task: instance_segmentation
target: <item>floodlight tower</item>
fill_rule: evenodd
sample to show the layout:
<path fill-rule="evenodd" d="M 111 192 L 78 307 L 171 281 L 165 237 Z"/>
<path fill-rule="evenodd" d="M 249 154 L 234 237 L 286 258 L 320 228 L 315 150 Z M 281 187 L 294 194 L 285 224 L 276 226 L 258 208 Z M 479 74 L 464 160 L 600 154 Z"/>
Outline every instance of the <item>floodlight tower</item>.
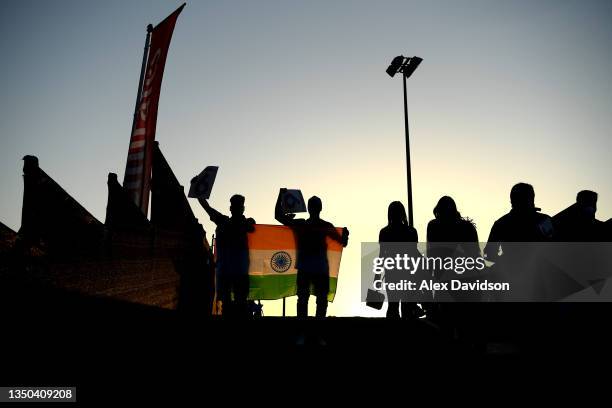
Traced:
<path fill-rule="evenodd" d="M 409 139 L 408 112 L 407 105 L 407 94 L 406 81 L 416 69 L 423 59 L 415 56 L 411 57 L 405 57 L 401 55 L 394 58 L 386 71 L 389 76 L 393 77 L 398 73 L 402 73 L 403 83 L 404 107 L 405 125 L 406 147 L 407 180 L 408 206 L 408 221 L 410 226 L 413 226 L 413 206 L 412 193 L 411 170 Z"/>

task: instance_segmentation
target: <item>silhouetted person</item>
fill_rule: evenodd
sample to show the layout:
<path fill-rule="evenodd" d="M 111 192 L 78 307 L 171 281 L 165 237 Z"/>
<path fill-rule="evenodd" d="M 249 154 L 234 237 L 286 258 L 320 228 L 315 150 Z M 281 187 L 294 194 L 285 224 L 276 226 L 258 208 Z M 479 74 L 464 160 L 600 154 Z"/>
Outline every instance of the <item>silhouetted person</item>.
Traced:
<path fill-rule="evenodd" d="M 427 230 L 427 257 L 439 257 L 443 259 L 450 257 L 470 257 L 474 259 L 481 256 L 479 247 L 477 230 L 473 222 L 468 218 L 463 218 L 457 209 L 455 201 L 450 196 L 443 196 L 439 200 L 433 211 L 435 218 L 428 223 Z M 468 316 L 461 316 L 460 314 L 470 313 L 471 309 L 465 304 L 452 304 L 441 302 L 427 305 L 428 317 L 444 326 L 450 330 L 459 330 L 459 319 L 465 320 Z M 444 274 L 443 271 L 434 270 L 434 279 L 442 281 L 459 278 L 454 272 Z M 471 300 L 478 300 L 478 296 L 470 295 Z"/>
<path fill-rule="evenodd" d="M 534 203 L 535 195 L 534 189 L 530 184 L 522 183 L 518 183 L 511 188 L 510 199 L 512 207 L 511 211 L 497 220 L 492 227 L 487 244 L 484 250 L 485 256 L 489 261 L 494 262 L 500 257 L 498 253 L 504 242 L 536 242 L 551 241 L 553 234 L 553 225 L 551 217 L 545 214 L 540 213 L 541 209 L 536 207 Z"/>
<path fill-rule="evenodd" d="M 294 219 L 295 214 L 286 214 L 282 208 L 281 202 L 285 189 L 281 189 L 275 208 L 275 217 L 277 221 L 292 228 L 296 237 L 297 245 L 297 258 L 296 262 L 297 274 L 297 317 L 308 317 L 308 302 L 310 294 L 310 286 L 313 285 L 316 298 L 316 317 L 325 317 L 328 305 L 329 281 L 329 266 L 327 256 L 327 247 L 326 238 L 329 237 L 346 247 L 348 240 L 348 229 L 344 228 L 341 236 L 332 224 L 319 218 L 322 207 L 322 203 L 319 197 L 313 196 L 308 200 L 307 207 L 310 217 L 306 219 Z"/>
<path fill-rule="evenodd" d="M 455 201 L 450 196 L 442 196 L 438 202 L 433 211 L 435 218 L 428 223 L 427 229 L 428 255 L 430 251 L 436 252 L 442 250 L 443 248 L 430 245 L 430 243 L 465 243 L 460 248 L 452 247 L 446 247 L 450 252 L 449 256 L 458 249 L 466 256 L 475 257 L 480 256 L 480 250 L 478 246 L 478 236 L 476 228 L 473 222 L 468 218 L 463 218 L 457 209 Z"/>
<path fill-rule="evenodd" d="M 601 241 L 604 233 L 604 227 L 603 223 L 595 218 L 597 207 L 597 193 L 589 190 L 583 190 L 578 193 L 574 204 L 557 214 L 553 217 L 554 235 L 555 241 L 564 242 L 578 242 Z"/>
<path fill-rule="evenodd" d="M 393 201 L 388 208 L 388 224 L 380 230 L 379 236 L 380 250 L 380 258 L 394 258 L 398 254 L 402 255 L 406 252 L 409 256 L 416 257 L 421 256 L 417 248 L 418 236 L 416 229 L 408 224 L 405 208 L 402 203 L 398 201 Z M 400 318 L 400 302 L 401 304 L 401 317 L 405 319 L 418 317 L 423 314 L 419 307 L 413 302 L 407 302 L 403 300 L 399 302 L 389 300 L 386 316 L 393 319 Z M 408 277 L 402 275 L 404 271 L 386 270 L 384 279 L 388 282 L 397 282 Z M 411 243 L 408 245 L 403 245 L 397 244 L 385 245 L 385 243 Z"/>
<path fill-rule="evenodd" d="M 541 289 L 535 281 L 537 275 L 542 273 L 543 264 L 539 263 L 538 256 L 539 247 L 533 243 L 552 241 L 553 234 L 553 224 L 550 216 L 540 213 L 541 209 L 535 206 L 535 193 L 531 184 L 519 183 L 511 187 L 510 198 L 512 209 L 493 224 L 484 251 L 487 260 L 495 263 L 489 272 L 493 280 L 509 282 L 511 287 L 516 289 L 507 293 L 493 295 L 510 299 L 514 297 L 520 300 L 534 298 L 534 293 L 538 293 Z M 492 328 L 521 341 L 533 342 L 536 338 L 543 338 L 544 324 L 556 312 L 548 304 L 533 302 L 529 303 L 521 302 L 500 303 L 490 302 L 486 307 L 488 323 Z M 498 254 L 501 248 L 502 255 Z"/>
<path fill-rule="evenodd" d="M 604 223 L 603 231 L 603 237 L 602 241 L 607 242 L 611 242 L 612 240 L 612 218 L 611 218 Z"/>
<path fill-rule="evenodd" d="M 576 202 L 553 217 L 554 235 L 555 241 L 562 242 L 600 242 L 606 240 L 605 223 L 598 220 L 595 217 L 597 209 L 597 193 L 589 190 L 581 190 L 576 197 Z M 577 301 L 559 305 L 565 322 L 570 321 L 572 319 L 580 320 L 586 317 L 596 316 L 602 312 L 601 305 L 595 303 L 591 304 L 587 302 L 581 303 Z M 588 262 L 590 253 L 581 253 L 574 255 L 577 257 L 584 257 L 586 262 Z M 578 244 L 579 252 L 588 252 Z M 572 251 L 572 246 L 569 244 L 565 251 Z"/>
<path fill-rule="evenodd" d="M 230 202 L 231 218 L 212 208 L 205 199 L 198 199 L 201 204 L 210 217 L 211 221 L 217 225 L 216 231 L 217 255 L 216 276 L 217 298 L 222 301 L 223 315 L 233 317 L 246 317 L 248 313 L 247 299 L 249 291 L 249 257 L 247 233 L 254 231 L 255 220 L 243 216 L 245 199 L 243 196 L 236 194 L 231 197 Z"/>
<path fill-rule="evenodd" d="M 462 256 L 475 258 L 480 256 L 480 250 L 478 244 L 478 236 L 476 228 L 474 224 L 470 219 L 462 217 L 457 208 L 455 201 L 450 196 L 443 196 L 439 200 L 433 211 L 435 218 L 428 223 L 427 230 L 427 255 L 440 258 Z M 448 277 L 442 276 L 439 271 L 434 271 L 434 277 L 438 280 L 443 280 Z M 444 243 L 437 246 L 436 243 Z M 452 274 L 450 278 L 456 278 Z"/>

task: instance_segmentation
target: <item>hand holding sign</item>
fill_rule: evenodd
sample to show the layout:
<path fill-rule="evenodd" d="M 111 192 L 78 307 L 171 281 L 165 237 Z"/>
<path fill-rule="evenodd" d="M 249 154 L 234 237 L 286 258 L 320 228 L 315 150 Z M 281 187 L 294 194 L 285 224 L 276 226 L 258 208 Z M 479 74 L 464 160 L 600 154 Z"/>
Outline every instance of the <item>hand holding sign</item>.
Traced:
<path fill-rule="evenodd" d="M 219 166 L 208 166 L 198 175 L 194 177 L 191 181 L 190 191 L 189 189 L 188 197 L 192 198 L 209 199 Z"/>
<path fill-rule="evenodd" d="M 281 207 L 285 213 L 292 213 L 307 212 L 306 207 L 301 191 L 297 189 L 287 189 L 283 188 L 280 192 L 281 198 Z"/>

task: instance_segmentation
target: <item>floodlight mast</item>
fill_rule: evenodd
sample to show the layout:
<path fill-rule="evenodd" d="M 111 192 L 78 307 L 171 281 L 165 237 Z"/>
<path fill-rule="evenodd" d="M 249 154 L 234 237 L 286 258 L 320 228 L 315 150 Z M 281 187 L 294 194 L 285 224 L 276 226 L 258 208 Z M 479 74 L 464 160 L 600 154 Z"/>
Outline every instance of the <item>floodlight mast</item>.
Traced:
<path fill-rule="evenodd" d="M 421 62 L 423 58 L 415 57 L 408 58 L 401 55 L 394 58 L 386 71 L 389 76 L 393 77 L 397 73 L 402 73 L 403 85 L 404 107 L 404 114 L 406 145 L 407 186 L 408 204 L 408 222 L 410 226 L 414 226 L 413 215 L 413 206 L 412 192 L 411 169 L 410 150 L 409 137 L 408 113 L 407 100 L 407 89 L 406 82 L 407 78 L 411 76 Z"/>

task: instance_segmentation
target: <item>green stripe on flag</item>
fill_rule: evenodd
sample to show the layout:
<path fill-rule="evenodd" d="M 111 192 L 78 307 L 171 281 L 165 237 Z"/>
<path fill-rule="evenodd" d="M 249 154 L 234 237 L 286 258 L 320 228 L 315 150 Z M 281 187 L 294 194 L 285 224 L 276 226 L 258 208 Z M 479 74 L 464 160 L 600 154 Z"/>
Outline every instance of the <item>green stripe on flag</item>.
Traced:
<path fill-rule="evenodd" d="M 254 300 L 274 300 L 297 295 L 296 279 L 297 275 L 293 274 L 287 275 L 249 275 L 249 299 Z M 330 277 L 330 291 L 328 294 L 328 300 L 333 303 L 337 287 L 337 278 Z M 310 292 L 314 296 L 314 289 L 311 284 Z"/>

